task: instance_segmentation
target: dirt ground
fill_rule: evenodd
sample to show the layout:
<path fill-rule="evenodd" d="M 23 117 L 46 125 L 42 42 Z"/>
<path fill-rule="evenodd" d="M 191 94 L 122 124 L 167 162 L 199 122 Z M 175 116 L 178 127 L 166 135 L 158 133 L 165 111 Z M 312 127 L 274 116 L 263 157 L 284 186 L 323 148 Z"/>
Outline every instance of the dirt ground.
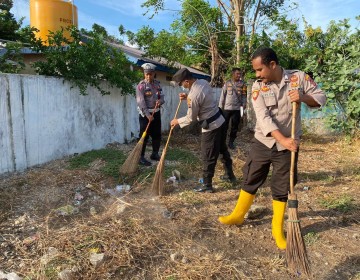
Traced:
<path fill-rule="evenodd" d="M 24 279 L 151 279 L 306 279 L 302 273 L 290 273 L 286 265 L 285 252 L 277 248 L 271 236 L 271 195 L 268 182 L 259 191 L 255 200 L 256 205 L 266 207 L 257 218 L 246 219 L 242 226 L 224 226 L 217 221 L 218 216 L 230 213 L 236 204 L 241 183 L 241 168 L 246 158 L 252 133 L 243 130 L 236 141 L 237 147 L 232 153 L 236 175 L 239 179 L 236 185 L 221 182 L 222 166 L 218 163 L 214 184 L 217 192 L 210 194 L 196 194 L 191 191 L 201 175 L 201 167 L 185 158 L 180 164 L 175 159 L 166 161 L 167 170 L 163 177 L 169 177 L 174 169 L 181 170 L 182 179 L 177 184 L 167 183 L 167 192 L 163 197 L 157 197 L 152 194 L 151 187 L 156 165 L 146 168 L 142 166 L 137 177 L 127 178 L 107 175 L 102 171 L 105 163 L 101 158 L 95 160 L 86 168 L 69 168 L 71 162 L 76 156 L 65 158 L 15 174 L 8 174 L 0 176 L 0 274 L 13 272 Z M 343 137 L 306 135 L 303 140 L 299 157 L 299 182 L 296 187 L 299 203 L 299 215 L 313 275 L 312 279 L 360 279 L 360 141 L 347 142 Z M 199 159 L 199 136 L 175 131 L 170 142 L 169 151 L 176 148 L 189 152 Z M 124 151 L 125 156 L 136 144 L 122 145 L 114 143 L 107 148 Z M 129 184 L 131 189 L 120 190 L 116 191 L 115 186 Z"/>

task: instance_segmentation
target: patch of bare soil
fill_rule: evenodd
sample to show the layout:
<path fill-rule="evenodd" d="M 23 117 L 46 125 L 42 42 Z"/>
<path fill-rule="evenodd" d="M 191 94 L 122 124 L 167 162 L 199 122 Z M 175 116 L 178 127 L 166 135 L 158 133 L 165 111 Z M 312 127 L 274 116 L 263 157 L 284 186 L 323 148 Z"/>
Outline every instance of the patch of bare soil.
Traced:
<path fill-rule="evenodd" d="M 0 274 L 13 272 L 25 279 L 165 279 L 306 279 L 302 274 L 293 275 L 287 270 L 284 251 L 278 250 L 271 236 L 272 200 L 268 182 L 257 194 L 255 204 L 266 208 L 256 219 L 246 219 L 242 226 L 224 226 L 217 221 L 218 216 L 230 213 L 237 202 L 241 181 L 241 172 L 252 136 L 249 131 L 242 131 L 237 141 L 237 149 L 232 151 L 235 173 L 239 180 L 236 186 L 222 183 L 219 178 L 222 173 L 222 165 L 218 164 L 215 178 L 216 192 L 212 194 L 198 194 L 191 192 L 197 181 L 185 177 L 177 186 L 167 185 L 167 194 L 162 197 L 154 197 L 151 192 L 151 177 L 143 178 L 132 182 L 131 190 L 117 191 L 113 188 L 122 182 L 101 173 L 102 161 L 97 159 L 86 169 L 69 169 L 68 158 L 52 162 L 20 173 L 3 175 L 0 179 Z M 301 147 L 299 161 L 299 182 L 296 188 L 298 196 L 302 233 L 305 239 L 314 279 L 360 279 L 360 224 L 360 141 L 348 143 L 341 138 L 313 136 L 306 136 Z M 178 147 L 191 150 L 194 154 L 199 155 L 199 136 L 175 131 L 169 148 Z M 113 148 L 131 150 L 128 145 L 112 145 Z M 201 167 L 192 171 L 201 177 Z"/>

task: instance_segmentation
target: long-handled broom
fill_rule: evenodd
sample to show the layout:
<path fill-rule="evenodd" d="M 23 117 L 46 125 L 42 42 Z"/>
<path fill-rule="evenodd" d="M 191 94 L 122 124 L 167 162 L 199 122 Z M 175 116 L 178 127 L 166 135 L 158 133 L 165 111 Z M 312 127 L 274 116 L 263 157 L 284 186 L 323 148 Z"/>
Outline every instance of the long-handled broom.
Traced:
<path fill-rule="evenodd" d="M 173 125 L 170 129 L 166 144 L 162 152 L 162 154 L 155 173 L 153 182 L 152 187 L 152 189 L 155 195 L 159 195 L 161 196 L 163 194 L 164 186 L 163 174 L 165 158 L 166 153 L 169 142 L 169 141 L 174 127 Z M 174 119 L 176 118 L 181 104 L 182 100 L 180 100 L 175 113 Z"/>
<path fill-rule="evenodd" d="M 121 167 L 120 168 L 119 170 L 120 174 L 133 174 L 137 171 L 140 158 L 142 149 L 143 148 L 144 140 L 147 134 L 151 121 L 149 121 L 144 132 L 143 133 L 140 139 Z M 158 104 L 157 103 L 151 115 L 153 117 L 156 110 L 158 106 Z"/>
<path fill-rule="evenodd" d="M 306 276 L 310 277 L 310 265 L 308 259 L 305 244 L 301 232 L 300 220 L 299 220 L 297 211 L 298 205 L 297 195 L 295 194 L 294 185 L 295 154 L 297 152 L 291 152 L 290 184 L 290 192 L 288 196 L 288 208 L 289 206 L 288 215 L 287 235 L 286 254 L 286 259 L 289 269 L 295 273 L 301 272 L 302 271 Z M 292 102 L 292 110 L 293 114 L 292 117 L 291 138 L 295 140 L 295 136 L 296 114 L 297 106 L 296 102 Z"/>

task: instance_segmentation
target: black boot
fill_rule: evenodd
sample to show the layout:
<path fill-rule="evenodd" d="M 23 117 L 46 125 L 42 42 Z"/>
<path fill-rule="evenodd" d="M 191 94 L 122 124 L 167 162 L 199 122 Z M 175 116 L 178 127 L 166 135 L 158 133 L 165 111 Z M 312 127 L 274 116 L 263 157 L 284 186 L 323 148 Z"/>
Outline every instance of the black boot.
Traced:
<path fill-rule="evenodd" d="M 236 183 L 236 179 L 237 180 L 234 174 L 231 175 L 227 174 L 223 174 L 225 175 L 221 175 L 220 178 L 221 180 L 233 183 Z"/>
<path fill-rule="evenodd" d="M 142 165 L 147 166 L 151 166 L 152 165 L 151 162 L 150 162 L 143 156 L 142 155 L 139 161 L 139 164 Z"/>
<path fill-rule="evenodd" d="M 196 186 L 193 190 L 196 192 L 202 192 L 213 193 L 214 191 L 214 190 L 210 184 L 210 186 L 208 185 L 203 184 Z"/>
<path fill-rule="evenodd" d="M 196 186 L 193 190 L 196 192 L 204 192 L 213 193 L 214 191 L 213 187 L 212 186 L 212 178 L 204 178 L 203 184 Z"/>
<path fill-rule="evenodd" d="M 160 161 L 160 157 L 158 153 L 159 152 L 153 152 L 150 157 L 151 160 Z"/>
<path fill-rule="evenodd" d="M 220 177 L 221 180 L 230 182 L 234 184 L 235 182 L 236 184 L 236 178 L 233 171 L 232 165 L 232 161 L 230 161 L 226 163 L 223 163 L 224 171 L 225 169 L 225 174 L 221 176 Z"/>

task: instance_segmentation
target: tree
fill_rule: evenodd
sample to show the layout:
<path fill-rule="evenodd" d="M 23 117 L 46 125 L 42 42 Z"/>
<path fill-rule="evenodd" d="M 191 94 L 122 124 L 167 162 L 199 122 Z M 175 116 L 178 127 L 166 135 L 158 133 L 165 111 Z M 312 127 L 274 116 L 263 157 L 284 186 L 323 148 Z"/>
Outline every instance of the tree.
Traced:
<path fill-rule="evenodd" d="M 111 93 L 107 90 L 103 89 L 102 81 L 107 81 L 111 87 L 116 87 L 120 89 L 123 95 L 135 93 L 134 84 L 141 78 L 141 73 L 130 70 L 130 64 L 123 52 L 110 46 L 105 42 L 101 36 L 95 33 L 92 38 L 85 43 L 81 42 L 81 33 L 74 27 L 68 28 L 71 35 L 70 41 L 64 37 L 64 31 L 50 32 L 48 39 L 49 46 L 34 46 L 39 51 L 45 54 L 46 61 L 37 61 L 33 65 L 38 73 L 42 75 L 57 76 L 69 81 L 80 89 L 80 93 L 85 95 L 88 85 L 92 86 L 98 89 L 102 95 Z"/>
<path fill-rule="evenodd" d="M 332 109 L 329 116 L 329 122 L 331 127 L 342 131 L 350 135 L 358 134 L 360 127 L 360 33 L 359 29 L 352 30 L 348 20 L 344 20 L 336 23 L 332 20 L 326 32 L 322 34 L 309 27 L 306 31 L 307 36 L 312 45 L 317 46 L 320 42 L 321 48 L 306 59 L 306 70 L 313 73 L 316 81 L 327 94 L 328 101 L 327 105 Z M 359 16 L 356 20 L 360 20 Z"/>
<path fill-rule="evenodd" d="M 102 26 L 98 24 L 94 23 L 92 26 L 92 30 L 87 30 L 82 28 L 80 31 L 82 35 L 83 34 L 92 37 L 96 36 L 94 35 L 100 36 L 105 40 L 109 42 L 119 44 L 123 44 L 123 41 L 111 35 L 109 35 L 105 27 Z"/>
<path fill-rule="evenodd" d="M 21 53 L 22 44 L 18 42 L 7 42 L 4 46 L 6 50 L 6 52 L 2 55 L 0 55 L 0 72 L 7 73 L 19 73 L 25 66 L 23 62 L 22 56 Z"/>
<path fill-rule="evenodd" d="M 13 1 L 11 0 L 0 0 L 0 39 L 15 41 L 19 39 L 19 37 L 16 33 L 19 29 L 22 23 L 21 19 L 18 23 L 16 20 L 13 15 L 10 11 L 13 6 Z"/>
<path fill-rule="evenodd" d="M 205 63 L 203 69 L 207 69 L 211 71 L 212 79 L 212 86 L 218 86 L 221 84 L 225 69 L 230 65 L 235 65 L 245 68 L 255 40 L 255 33 L 258 27 L 262 27 L 264 23 L 264 19 L 272 20 L 271 15 L 280 13 L 277 10 L 283 6 L 285 0 L 260 0 L 256 1 L 252 0 L 217 0 L 218 7 L 212 7 L 206 0 L 181 0 L 182 8 L 179 12 L 180 19 L 173 23 L 175 33 L 184 40 L 184 47 L 186 51 L 190 51 L 190 56 L 195 57 L 200 57 Z M 148 12 L 153 9 L 153 15 L 166 8 L 164 0 L 147 0 L 142 6 L 148 8 Z M 248 32 L 251 28 L 252 33 Z M 233 48 L 235 42 L 236 48 Z"/>

